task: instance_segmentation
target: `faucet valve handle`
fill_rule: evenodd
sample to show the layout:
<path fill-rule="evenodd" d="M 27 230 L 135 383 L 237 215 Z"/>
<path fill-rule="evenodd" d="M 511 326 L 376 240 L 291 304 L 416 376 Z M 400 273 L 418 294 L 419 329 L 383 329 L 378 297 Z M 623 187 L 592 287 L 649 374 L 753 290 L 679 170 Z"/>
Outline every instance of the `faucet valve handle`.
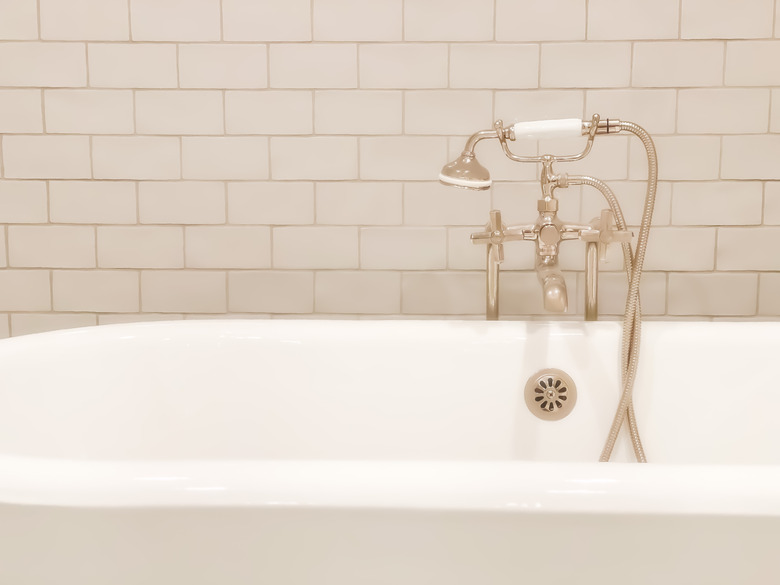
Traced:
<path fill-rule="evenodd" d="M 599 246 L 599 258 L 602 262 L 606 257 L 606 249 L 607 245 L 614 242 L 625 243 L 630 242 L 633 236 L 633 232 L 626 230 L 621 230 L 615 229 L 615 223 L 614 216 L 611 210 L 603 209 L 600 218 L 594 219 L 591 223 L 591 229 L 581 232 L 582 239 L 587 242 L 597 242 Z"/>

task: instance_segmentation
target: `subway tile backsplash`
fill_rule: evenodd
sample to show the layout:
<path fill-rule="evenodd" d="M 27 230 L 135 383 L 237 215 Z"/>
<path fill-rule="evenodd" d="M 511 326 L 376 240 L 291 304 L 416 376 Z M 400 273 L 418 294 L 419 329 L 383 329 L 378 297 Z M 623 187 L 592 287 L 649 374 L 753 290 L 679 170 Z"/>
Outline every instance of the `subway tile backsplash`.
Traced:
<path fill-rule="evenodd" d="M 437 180 L 440 167 L 460 153 L 466 137 L 501 118 L 507 121 L 600 115 L 635 121 L 654 135 L 660 160 L 660 182 L 642 292 L 646 316 L 653 319 L 778 318 L 780 309 L 780 0 L 375 0 L 0 0 L 0 337 L 77 326 L 147 320 L 220 317 L 481 318 L 485 301 L 484 247 L 471 245 L 469 233 L 482 230 L 491 208 L 501 209 L 506 224 L 526 224 L 536 219 L 537 168 L 508 161 L 496 143 L 483 142 L 476 151 L 496 182 L 489 193 L 444 188 Z M 599 137 L 590 157 L 557 170 L 595 175 L 610 182 L 634 227 L 641 215 L 647 164 L 641 144 L 630 136 Z M 507 243 L 501 293 L 502 313 L 508 318 L 545 319 L 530 243 Z M 613 249 L 602 266 L 601 311 L 608 319 L 622 313 L 626 286 L 619 249 Z M 586 223 L 605 207 L 597 193 L 576 187 L 559 191 L 563 220 Z M 570 290 L 572 318 L 582 318 L 584 247 L 566 242 L 560 258 Z M 513 142 L 519 154 L 577 151 L 581 140 Z"/>

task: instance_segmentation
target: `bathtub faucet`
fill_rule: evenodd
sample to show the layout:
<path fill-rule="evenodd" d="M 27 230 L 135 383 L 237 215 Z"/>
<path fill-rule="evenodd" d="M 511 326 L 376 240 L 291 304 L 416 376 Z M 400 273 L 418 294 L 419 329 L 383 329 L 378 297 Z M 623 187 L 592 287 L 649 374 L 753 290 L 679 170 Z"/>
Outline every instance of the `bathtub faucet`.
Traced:
<path fill-rule="evenodd" d="M 542 290 L 545 311 L 564 312 L 568 310 L 568 297 L 566 283 L 558 263 L 560 242 L 571 240 L 583 240 L 587 242 L 588 258 L 586 280 L 586 319 L 595 320 L 597 311 L 595 278 L 591 272 L 597 270 L 597 264 L 590 260 L 599 256 L 593 252 L 600 248 L 602 258 L 604 245 L 614 241 L 629 241 L 632 234 L 625 230 L 617 230 L 603 217 L 588 225 L 564 223 L 558 216 L 559 203 L 554 191 L 572 184 L 583 184 L 580 177 L 569 178 L 566 174 L 555 174 L 553 163 L 581 160 L 590 152 L 596 134 L 611 134 L 621 131 L 621 121 L 612 119 L 602 120 L 597 113 L 590 121 L 574 119 L 521 122 L 505 129 L 501 120 L 496 121 L 493 130 L 483 130 L 471 136 L 459 158 L 441 169 L 440 180 L 447 185 L 483 191 L 491 186 L 490 174 L 476 159 L 474 151 L 478 142 L 493 138 L 498 139 L 507 157 L 516 162 L 533 162 L 542 164 L 540 180 L 541 196 L 537 204 L 538 217 L 535 224 L 505 227 L 499 210 L 492 210 L 485 231 L 471 234 L 472 243 L 487 245 L 487 292 L 486 315 L 491 321 L 498 318 L 499 265 L 503 262 L 503 242 L 522 240 L 536 242 L 535 267 Z M 587 141 L 581 153 L 570 155 L 517 156 L 508 149 L 507 141 L 525 138 L 559 137 L 561 136 L 587 136 Z"/>

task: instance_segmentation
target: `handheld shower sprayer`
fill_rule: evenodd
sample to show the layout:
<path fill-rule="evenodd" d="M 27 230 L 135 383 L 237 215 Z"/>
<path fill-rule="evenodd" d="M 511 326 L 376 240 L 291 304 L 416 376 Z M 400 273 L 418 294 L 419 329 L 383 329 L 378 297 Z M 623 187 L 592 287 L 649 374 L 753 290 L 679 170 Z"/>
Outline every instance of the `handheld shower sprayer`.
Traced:
<path fill-rule="evenodd" d="M 589 154 L 594 134 L 613 133 L 620 131 L 620 122 L 616 120 L 601 120 L 597 114 L 589 121 L 584 121 L 577 118 L 519 122 L 505 128 L 501 120 L 496 121 L 494 129 L 480 131 L 469 137 L 462 153 L 456 160 L 445 165 L 441 170 L 439 180 L 446 185 L 475 190 L 484 190 L 490 188 L 492 182 L 489 171 L 477 161 L 474 150 L 477 143 L 484 139 L 498 138 L 506 155 L 515 162 L 542 162 L 544 157 L 520 157 L 511 152 L 506 144 L 507 140 L 513 141 L 519 138 L 532 139 L 588 136 L 588 142 L 583 152 L 573 156 L 555 157 L 556 161 L 569 161 L 578 160 Z"/>

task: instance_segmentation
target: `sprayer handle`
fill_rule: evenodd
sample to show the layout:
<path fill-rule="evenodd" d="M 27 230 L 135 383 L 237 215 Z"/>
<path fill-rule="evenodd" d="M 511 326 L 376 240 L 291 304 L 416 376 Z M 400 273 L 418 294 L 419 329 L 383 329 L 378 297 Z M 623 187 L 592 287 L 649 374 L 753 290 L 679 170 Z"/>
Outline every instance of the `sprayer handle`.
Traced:
<path fill-rule="evenodd" d="M 535 121 L 518 122 L 514 124 L 512 128 L 516 139 L 524 138 L 531 139 L 549 138 L 576 137 L 582 136 L 586 131 L 582 120 L 577 118 L 571 118 L 569 119 L 539 120 Z"/>

